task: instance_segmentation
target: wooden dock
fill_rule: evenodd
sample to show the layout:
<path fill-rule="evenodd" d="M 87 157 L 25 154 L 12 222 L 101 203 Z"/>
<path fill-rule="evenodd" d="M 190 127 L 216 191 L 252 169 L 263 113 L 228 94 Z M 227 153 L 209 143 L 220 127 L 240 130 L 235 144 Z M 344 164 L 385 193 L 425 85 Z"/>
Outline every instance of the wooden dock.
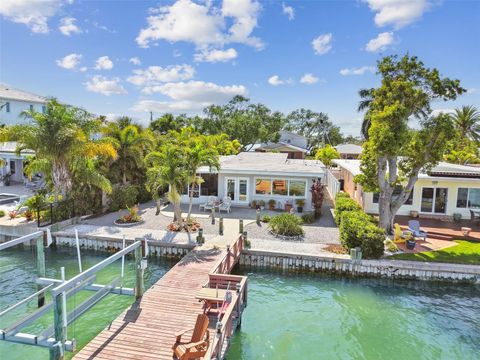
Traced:
<path fill-rule="evenodd" d="M 243 240 L 240 236 L 231 248 L 223 249 L 214 248 L 206 249 L 196 248 L 186 256 L 146 292 L 141 299 L 137 301 L 83 348 L 74 358 L 78 360 L 97 359 L 172 359 L 172 346 L 175 341 L 175 333 L 183 329 L 193 328 L 197 315 L 203 312 L 202 303 L 195 299 L 195 296 L 202 287 L 207 285 L 212 281 L 214 274 L 228 274 L 233 267 L 238 262 L 243 246 Z M 243 293 L 239 300 L 223 318 L 221 330 L 217 332 L 215 319 L 211 320 L 209 326 L 212 334 L 217 336 L 211 336 L 210 350 L 206 358 L 214 358 L 217 350 L 225 351 L 225 339 L 229 338 L 234 329 L 233 325 L 243 310 L 244 298 Z"/>

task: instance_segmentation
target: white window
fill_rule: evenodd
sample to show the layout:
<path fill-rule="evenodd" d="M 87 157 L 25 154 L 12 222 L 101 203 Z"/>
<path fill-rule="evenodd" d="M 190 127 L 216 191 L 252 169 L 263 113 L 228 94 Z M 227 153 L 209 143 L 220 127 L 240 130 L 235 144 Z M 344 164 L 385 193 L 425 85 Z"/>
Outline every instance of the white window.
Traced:
<path fill-rule="evenodd" d="M 7 113 L 11 112 L 10 111 L 10 104 L 11 103 L 7 102 L 5 108 Z"/>
<path fill-rule="evenodd" d="M 306 184 L 307 184 L 305 180 L 293 180 L 278 178 L 257 178 L 255 185 L 255 191 L 256 195 L 266 195 L 298 197 L 306 197 Z"/>

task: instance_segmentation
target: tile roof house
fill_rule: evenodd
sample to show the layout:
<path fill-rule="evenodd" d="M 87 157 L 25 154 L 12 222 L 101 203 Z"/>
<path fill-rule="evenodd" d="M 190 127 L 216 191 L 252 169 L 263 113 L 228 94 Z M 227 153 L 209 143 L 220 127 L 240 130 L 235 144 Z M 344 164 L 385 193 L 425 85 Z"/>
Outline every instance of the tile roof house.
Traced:
<path fill-rule="evenodd" d="M 422 171 L 407 202 L 400 209 L 397 215 L 410 215 L 411 210 L 419 213 L 420 217 L 431 218 L 452 218 L 454 213 L 461 214 L 462 218 L 470 219 L 470 209 L 480 209 L 480 168 L 471 166 L 441 162 L 430 171 Z M 361 185 L 354 183 L 354 177 L 360 173 L 360 160 L 353 160 L 337 159 L 332 161 L 340 168 L 338 177 L 341 183 L 341 188 L 359 203 L 367 213 L 378 214 L 378 194 L 363 191 Z"/>
<path fill-rule="evenodd" d="M 232 200 L 233 204 L 237 206 L 249 206 L 252 200 L 262 200 L 266 203 L 271 199 L 275 200 L 278 208 L 282 208 L 286 202 L 294 203 L 296 199 L 306 199 L 305 210 L 311 210 L 311 197 L 310 188 L 314 180 L 323 180 L 326 168 L 322 162 L 315 160 L 289 159 L 287 153 L 275 153 L 245 152 L 237 155 L 225 156 L 220 157 L 220 169 L 215 171 L 206 167 L 200 168 L 198 172 L 205 181 L 193 190 L 195 203 L 205 203 L 209 196 L 215 196 L 221 199 L 225 196 L 229 196 Z M 182 202 L 188 203 L 188 190 L 186 188 L 182 197 Z"/>
<path fill-rule="evenodd" d="M 252 147 L 251 151 L 262 152 L 273 152 L 284 153 L 288 154 L 288 157 L 292 159 L 303 159 L 308 151 L 307 148 L 308 141 L 304 136 L 285 130 L 280 130 L 280 138 L 278 142 L 274 143 L 270 142 L 261 144 L 256 144 Z"/>

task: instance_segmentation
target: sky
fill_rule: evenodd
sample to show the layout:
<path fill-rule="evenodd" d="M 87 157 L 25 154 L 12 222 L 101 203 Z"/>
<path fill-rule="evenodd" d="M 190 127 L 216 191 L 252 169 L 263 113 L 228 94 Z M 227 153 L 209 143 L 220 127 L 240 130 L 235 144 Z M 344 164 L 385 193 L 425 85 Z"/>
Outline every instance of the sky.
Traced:
<path fill-rule="evenodd" d="M 429 67 L 437 67 L 443 76 L 460 79 L 467 92 L 453 102 L 434 102 L 433 109 L 449 109 L 463 105 L 480 105 L 480 1 L 400 0 L 304 1 L 208 0 L 148 1 L 16 0 L 1 0 L 0 8 L 0 82 L 45 96 L 53 96 L 62 101 L 111 118 L 122 115 L 131 116 L 141 122 L 148 123 L 151 110 L 155 118 L 166 112 L 200 114 L 206 105 L 227 103 L 235 94 L 243 95 L 255 102 L 286 113 L 302 107 L 327 113 L 334 124 L 339 125 L 344 134 L 358 136 L 362 115 L 356 111 L 359 89 L 377 86 L 380 78 L 375 74 L 376 62 L 384 56 L 393 54 L 418 56 Z"/>

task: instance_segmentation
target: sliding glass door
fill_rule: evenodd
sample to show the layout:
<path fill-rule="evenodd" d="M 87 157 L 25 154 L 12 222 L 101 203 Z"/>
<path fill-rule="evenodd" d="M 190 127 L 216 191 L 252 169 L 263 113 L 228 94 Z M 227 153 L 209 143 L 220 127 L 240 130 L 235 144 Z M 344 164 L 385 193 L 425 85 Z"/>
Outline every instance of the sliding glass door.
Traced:
<path fill-rule="evenodd" d="M 422 191 L 421 212 L 427 213 L 431 213 L 444 214 L 446 213 L 447 206 L 448 188 L 440 188 L 424 187 Z"/>

